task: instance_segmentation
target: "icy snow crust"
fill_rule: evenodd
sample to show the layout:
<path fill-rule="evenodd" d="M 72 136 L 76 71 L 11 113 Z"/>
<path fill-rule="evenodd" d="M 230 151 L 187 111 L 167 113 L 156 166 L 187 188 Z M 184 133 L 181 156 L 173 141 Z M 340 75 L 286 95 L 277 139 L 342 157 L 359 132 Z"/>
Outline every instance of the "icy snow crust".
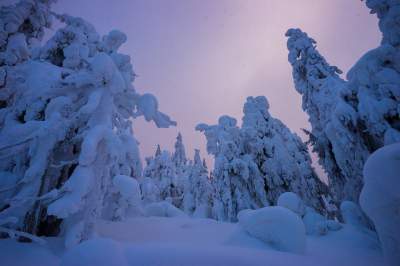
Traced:
<path fill-rule="evenodd" d="M 68 251 L 64 251 L 60 239 L 54 238 L 48 238 L 49 245 L 45 246 L 34 244 L 17 243 L 13 240 L 0 240 L 0 253 L 2 260 L 2 265 L 25 266 L 32 266 L 43 265 L 44 260 L 47 266 L 92 266 L 120 266 L 193 265 L 208 265 L 213 266 L 230 265 L 235 266 L 244 265 L 280 265 L 284 266 L 293 265 L 305 265 L 309 266 L 332 265 L 352 266 L 356 265 L 371 266 L 383 265 L 382 257 L 375 240 L 350 226 L 344 225 L 344 229 L 334 232 L 329 232 L 326 236 L 320 237 L 310 236 L 306 237 L 306 246 L 305 253 L 301 255 L 279 251 L 275 247 L 253 237 L 247 233 L 237 224 L 218 222 L 210 219 L 170 218 L 152 217 L 154 218 L 135 218 L 120 222 L 98 221 L 96 229 L 97 238 L 87 241 Z"/>

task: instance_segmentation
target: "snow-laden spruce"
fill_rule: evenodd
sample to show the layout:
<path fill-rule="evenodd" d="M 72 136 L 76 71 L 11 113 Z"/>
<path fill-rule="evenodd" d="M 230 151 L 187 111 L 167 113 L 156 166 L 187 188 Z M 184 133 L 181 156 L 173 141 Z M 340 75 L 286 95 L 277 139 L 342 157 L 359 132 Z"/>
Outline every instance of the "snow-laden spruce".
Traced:
<path fill-rule="evenodd" d="M 145 159 L 147 164 L 143 172 L 143 178 L 141 181 L 141 185 L 144 204 L 154 203 L 159 201 L 168 200 L 176 206 L 180 206 L 183 195 L 183 185 L 180 184 L 177 173 L 177 168 L 172 154 L 164 149 L 163 152 L 158 144 L 154 157 L 149 157 Z"/>
<path fill-rule="evenodd" d="M 120 209 L 104 208 L 118 197 L 112 183 L 113 177 L 122 175 L 134 178 L 140 176 L 141 166 L 137 142 L 133 135 L 131 119 L 143 115 L 147 121 L 153 120 L 158 127 L 167 127 L 174 124 L 165 114 L 159 112 L 156 98 L 150 94 L 139 95 L 132 86 L 135 75 L 128 56 L 117 52 L 118 48 L 126 41 L 126 35 L 115 30 L 102 37 L 98 35 L 93 26 L 81 19 L 65 15 L 55 15 L 65 26 L 59 30 L 41 47 L 27 48 L 30 56 L 25 62 L 12 66 L 8 66 L 6 79 L 1 88 L 1 92 L 6 94 L 1 111 L 0 150 L 1 156 L 0 169 L 1 173 L 0 192 L 0 220 L 13 217 L 13 222 L 5 225 L 9 230 L 19 230 L 35 235 L 57 235 L 65 231 L 66 245 L 70 246 L 92 236 L 95 218 L 113 218 Z M 43 25 L 34 23 L 37 14 L 33 13 L 25 21 L 24 27 L 29 27 L 29 21 L 34 24 L 33 28 Z M 2 16 L 19 17 L 12 15 L 8 9 L 2 11 Z M 43 6 L 46 1 L 28 1 Z M 30 36 L 24 35 L 22 40 L 28 41 Z M 47 15 L 40 15 L 41 19 L 45 19 Z"/>
<path fill-rule="evenodd" d="M 400 27 L 398 21 L 400 15 L 399 0 L 389 0 L 377 1 L 371 0 L 366 2 L 372 13 L 376 13 L 379 20 L 379 27 L 383 34 L 382 42 L 380 46 L 366 53 L 352 68 L 347 75 L 348 83 L 338 76 L 341 72 L 338 68 L 329 65 L 316 49 L 315 41 L 307 36 L 307 34 L 298 29 L 291 29 L 286 33 L 288 37 L 289 61 L 293 67 L 293 77 L 296 89 L 303 97 L 303 109 L 308 113 L 311 126 L 310 139 L 314 150 L 319 156 L 319 162 L 324 168 L 328 175 L 331 187 L 337 201 L 347 200 L 358 202 L 359 195 L 362 187 L 362 172 L 363 166 L 370 153 L 383 146 L 400 141 L 400 69 L 399 65 Z"/>
<path fill-rule="evenodd" d="M 313 151 L 319 155 L 319 162 L 325 170 L 328 176 L 330 186 L 338 203 L 344 199 L 357 201 L 362 185 L 362 167 L 369 153 L 360 136 L 357 121 L 358 117 L 356 112 L 343 97 L 342 92 L 346 86 L 346 82 L 339 77 L 340 71 L 337 67 L 329 65 L 316 49 L 316 42 L 299 29 L 289 29 L 286 34 L 289 38 L 287 44 L 289 51 L 289 61 L 293 68 L 293 77 L 296 89 L 302 96 L 303 101 L 302 108 L 307 112 L 311 126 L 311 132 L 306 131 L 309 135 L 309 141 L 313 147 Z"/>
<path fill-rule="evenodd" d="M 197 218 L 211 218 L 212 197 L 213 189 L 211 185 L 208 173 L 207 167 L 204 160 L 202 162 L 200 155 L 200 150 L 195 149 L 195 153 L 194 157 L 193 162 L 191 161 L 186 169 L 186 176 L 184 190 L 183 206 L 183 210 L 188 214 L 192 215 Z"/>
<path fill-rule="evenodd" d="M 237 213 L 243 209 L 256 209 L 276 203 L 280 194 L 287 191 L 291 191 L 299 195 L 307 205 L 311 206 L 321 213 L 327 214 L 327 203 L 329 199 L 326 185 L 321 182 L 311 166 L 311 161 L 305 144 L 280 121 L 270 116 L 268 102 L 264 96 L 248 97 L 243 109 L 244 113 L 242 128 L 237 127 L 235 118 L 223 116 L 219 119 L 218 125 L 210 125 L 201 124 L 197 126 L 197 130 L 203 131 L 207 139 L 207 151 L 215 156 L 215 164 L 212 183 L 216 189 L 213 202 L 214 215 L 216 219 L 235 221 Z"/>
<path fill-rule="evenodd" d="M 153 203 L 166 200 L 169 201 L 178 208 L 183 209 L 183 197 L 184 189 L 187 178 L 188 161 L 183 141 L 182 135 L 179 133 L 176 139 L 174 152 L 172 154 L 167 150 L 161 151 L 160 145 L 158 145 L 154 156 L 146 158 L 146 162 L 147 164 L 143 172 L 143 178 L 141 181 L 141 185 L 144 204 Z"/>
<path fill-rule="evenodd" d="M 363 139 L 370 152 L 372 152 L 381 147 L 393 143 L 400 142 L 400 62 L 399 58 L 400 52 L 400 26 L 399 22 L 400 12 L 400 0 L 383 0 L 381 1 L 371 0 L 366 2 L 367 6 L 371 9 L 371 13 L 376 13 L 379 20 L 379 27 L 383 35 L 381 45 L 363 55 L 347 74 L 348 84 L 345 94 L 351 101 L 353 107 L 357 110 L 359 118 L 359 123 L 363 133 Z"/>
<path fill-rule="evenodd" d="M 212 182 L 214 188 L 213 201 L 213 217 L 218 220 L 229 221 L 237 221 L 236 215 L 240 210 L 247 209 L 256 209 L 269 205 L 264 188 L 264 180 L 257 166 L 250 156 L 242 153 L 242 143 L 240 133 L 240 129 L 236 124 L 236 119 L 228 116 L 221 116 L 217 125 L 211 125 L 201 124 L 197 125 L 196 129 L 203 132 L 207 139 L 207 151 L 215 157 L 214 168 L 212 174 L 213 177 Z"/>

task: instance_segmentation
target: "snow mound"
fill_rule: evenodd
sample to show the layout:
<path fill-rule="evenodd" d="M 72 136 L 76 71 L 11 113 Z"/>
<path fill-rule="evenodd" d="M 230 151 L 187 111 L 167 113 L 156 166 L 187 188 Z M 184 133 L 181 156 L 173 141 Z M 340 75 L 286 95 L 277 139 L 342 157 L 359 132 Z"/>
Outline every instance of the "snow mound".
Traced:
<path fill-rule="evenodd" d="M 297 253 L 304 253 L 306 246 L 306 237 L 304 225 L 298 215 L 287 209 L 279 206 L 272 207 L 266 207 L 255 210 L 244 210 L 238 213 L 239 224 L 248 234 L 271 245 L 278 250 L 283 251 Z"/>
<path fill-rule="evenodd" d="M 110 239 L 104 239 L 100 238 L 86 241 L 66 252 L 62 258 L 61 262 L 61 266 L 128 266 L 124 253 L 122 249 L 118 243 Z"/>
<path fill-rule="evenodd" d="M 149 204 L 145 206 L 144 210 L 145 216 L 149 217 L 153 216 L 158 217 L 187 217 L 187 215 L 182 211 L 174 206 L 170 203 L 166 201 L 162 201 L 164 202 L 158 202 Z"/>
<path fill-rule="evenodd" d="M 397 265 L 400 261 L 400 170 L 400 143 L 396 143 L 382 148 L 373 153 L 368 159 L 364 167 L 364 185 L 360 197 L 360 205 L 364 211 L 374 223 L 381 242 L 384 255 L 389 265 Z"/>
<path fill-rule="evenodd" d="M 305 206 L 303 202 L 299 197 L 298 195 L 292 192 L 285 192 L 280 195 L 277 201 L 277 206 L 285 207 L 286 208 L 296 213 L 302 217 L 305 213 Z"/>

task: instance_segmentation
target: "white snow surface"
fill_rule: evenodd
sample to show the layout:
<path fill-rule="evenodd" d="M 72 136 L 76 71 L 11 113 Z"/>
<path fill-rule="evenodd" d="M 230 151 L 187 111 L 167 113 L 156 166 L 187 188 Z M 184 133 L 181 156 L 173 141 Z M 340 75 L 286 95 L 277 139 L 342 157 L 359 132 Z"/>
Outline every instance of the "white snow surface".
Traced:
<path fill-rule="evenodd" d="M 172 218 L 153 217 L 149 218 L 132 218 L 121 222 L 97 221 L 96 231 L 98 238 L 87 241 L 65 252 L 61 238 L 47 238 L 47 244 L 43 246 L 30 243 L 20 243 L 10 239 L 0 240 L 0 256 L 2 260 L 2 265 L 22 266 L 36 266 L 40 265 L 53 266 L 95 266 L 128 266 L 191 265 L 195 266 L 200 265 L 218 266 L 225 265 L 235 266 L 244 265 L 274 265 L 278 266 L 303 265 L 311 266 L 330 265 L 339 265 L 344 266 L 359 265 L 368 266 L 383 265 L 382 256 L 374 240 L 353 227 L 344 225 L 343 229 L 319 237 L 307 236 L 305 253 L 301 255 L 287 252 L 278 251 L 272 246 L 252 237 L 237 224 L 220 222 L 209 219 L 195 219 L 178 217 Z"/>

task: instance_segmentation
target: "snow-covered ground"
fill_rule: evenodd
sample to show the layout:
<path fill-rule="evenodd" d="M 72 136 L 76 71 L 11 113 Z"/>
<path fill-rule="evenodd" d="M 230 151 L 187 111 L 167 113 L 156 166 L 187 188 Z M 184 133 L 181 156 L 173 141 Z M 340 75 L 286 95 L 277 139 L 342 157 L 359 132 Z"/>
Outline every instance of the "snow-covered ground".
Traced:
<path fill-rule="evenodd" d="M 66 252 L 62 249 L 63 244 L 60 238 L 47 238 L 47 244 L 43 246 L 31 243 L 19 243 L 9 239 L 0 240 L 0 255 L 3 266 L 51 266 L 55 265 L 70 266 L 85 265 L 92 266 L 161 265 L 219 265 L 306 265 L 310 266 L 317 265 L 364 265 L 384 265 L 379 245 L 374 238 L 364 231 L 350 225 L 345 225 L 339 231 L 329 232 L 324 236 L 307 236 L 305 254 L 300 255 L 292 253 L 277 251 L 274 247 L 252 237 L 242 230 L 239 224 L 218 222 L 210 219 L 196 219 L 177 217 L 170 218 L 159 217 L 133 218 L 121 222 L 98 221 L 96 230 L 99 238 L 84 243 Z"/>

